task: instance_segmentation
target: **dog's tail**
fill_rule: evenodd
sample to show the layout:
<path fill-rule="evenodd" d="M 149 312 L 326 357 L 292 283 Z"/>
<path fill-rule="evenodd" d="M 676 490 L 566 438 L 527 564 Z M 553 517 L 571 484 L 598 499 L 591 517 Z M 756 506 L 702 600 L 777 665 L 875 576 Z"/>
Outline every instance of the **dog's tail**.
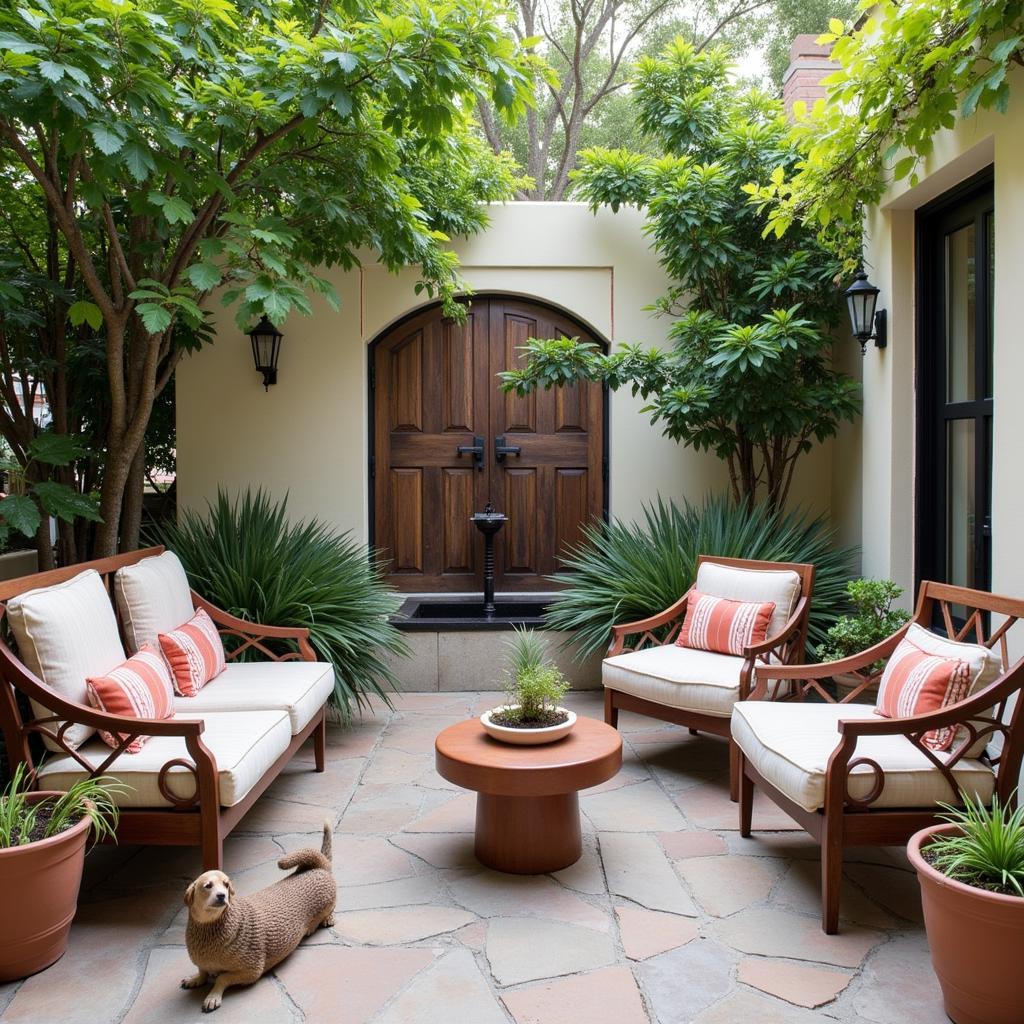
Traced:
<path fill-rule="evenodd" d="M 321 851 L 310 848 L 303 848 L 283 856 L 278 862 L 278 867 L 283 870 L 297 869 L 296 873 L 316 869 L 331 870 L 332 841 L 332 824 L 328 819 L 324 825 L 322 846 Z"/>

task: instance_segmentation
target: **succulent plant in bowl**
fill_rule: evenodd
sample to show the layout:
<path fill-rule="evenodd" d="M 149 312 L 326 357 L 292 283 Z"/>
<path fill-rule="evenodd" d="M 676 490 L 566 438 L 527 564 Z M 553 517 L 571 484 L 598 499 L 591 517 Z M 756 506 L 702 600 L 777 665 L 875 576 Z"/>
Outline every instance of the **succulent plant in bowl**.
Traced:
<path fill-rule="evenodd" d="M 516 627 L 506 645 L 508 649 L 506 671 L 506 703 L 485 713 L 480 719 L 484 727 L 493 737 L 512 743 L 533 744 L 560 739 L 570 731 L 576 719 L 575 714 L 559 705 L 571 685 L 551 662 L 546 639 L 535 631 Z"/>

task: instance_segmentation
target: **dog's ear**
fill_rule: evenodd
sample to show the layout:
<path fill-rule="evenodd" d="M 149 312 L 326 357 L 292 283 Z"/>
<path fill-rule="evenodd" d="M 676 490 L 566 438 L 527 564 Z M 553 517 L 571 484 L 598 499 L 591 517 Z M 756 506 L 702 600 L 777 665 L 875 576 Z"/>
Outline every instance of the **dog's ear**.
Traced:
<path fill-rule="evenodd" d="M 230 879 L 231 878 L 225 878 L 226 885 L 229 895 L 232 899 L 235 897 L 236 893 L 235 889 Z"/>
<path fill-rule="evenodd" d="M 186 889 L 184 895 L 184 903 L 186 906 L 190 906 L 195 892 L 196 883 L 194 880 Z"/>

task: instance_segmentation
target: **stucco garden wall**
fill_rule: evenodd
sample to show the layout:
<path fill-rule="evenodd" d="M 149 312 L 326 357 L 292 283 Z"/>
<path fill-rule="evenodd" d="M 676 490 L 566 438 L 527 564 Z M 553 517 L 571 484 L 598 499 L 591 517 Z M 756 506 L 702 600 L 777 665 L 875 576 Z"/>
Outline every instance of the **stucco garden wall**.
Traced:
<path fill-rule="evenodd" d="M 984 111 L 935 136 L 933 153 L 922 169 L 919 186 L 911 189 L 906 181 L 893 188 L 867 218 L 866 262 L 871 280 L 882 290 L 878 305 L 889 310 L 889 347 L 882 352 L 870 346 L 864 362 L 864 412 L 859 462 L 849 468 L 863 480 L 861 493 L 836 502 L 836 515 L 862 519 L 864 572 L 876 576 L 890 576 L 909 590 L 913 586 L 915 438 L 915 210 L 994 163 L 995 242 L 992 587 L 995 592 L 1020 595 L 1024 578 L 1024 549 L 1019 526 L 1024 508 L 1024 475 L 1021 471 L 1020 445 L 1024 432 L 1024 406 L 1019 393 L 1024 374 L 1024 346 L 1021 342 L 1021 270 L 1024 260 L 1024 76 L 1017 71 L 1011 84 L 1011 103 L 1007 114 Z"/>
<path fill-rule="evenodd" d="M 334 276 L 343 307 L 339 313 L 314 298 L 314 317 L 292 316 L 284 325 L 278 384 L 265 393 L 252 364 L 248 339 L 239 332 L 228 310 L 220 313 L 217 343 L 184 361 L 177 373 L 178 460 L 179 501 L 183 508 L 201 508 L 221 485 L 232 492 L 259 483 L 276 495 L 289 494 L 292 514 L 318 517 L 365 538 L 368 534 L 367 439 L 368 435 L 367 346 L 388 325 L 424 303 L 414 292 L 415 272 L 395 276 L 370 262 L 362 270 Z M 562 306 L 611 340 L 664 344 L 668 323 L 643 311 L 668 285 L 642 231 L 642 217 L 634 210 L 591 212 L 576 203 L 519 203 L 493 207 L 488 232 L 456 243 L 465 278 L 476 291 L 506 291 Z M 613 515 L 630 519 L 655 495 L 697 497 L 728 485 L 724 466 L 716 457 L 687 451 L 667 439 L 638 412 L 643 402 L 624 392 L 612 396 L 610 411 L 610 507 Z M 793 500 L 823 511 L 830 506 L 832 483 L 831 450 L 827 445 L 806 458 L 795 483 Z"/>

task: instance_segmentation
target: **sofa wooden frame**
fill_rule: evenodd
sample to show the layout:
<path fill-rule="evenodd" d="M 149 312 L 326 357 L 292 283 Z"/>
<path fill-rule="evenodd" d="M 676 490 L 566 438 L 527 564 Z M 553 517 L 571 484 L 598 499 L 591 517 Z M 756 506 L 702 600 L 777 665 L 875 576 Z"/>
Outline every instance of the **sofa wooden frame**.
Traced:
<path fill-rule="evenodd" d="M 826 766 L 824 806 L 811 813 L 790 800 L 756 771 L 738 747 L 740 782 L 739 818 L 741 836 L 750 837 L 755 785 L 817 840 L 821 847 L 822 927 L 826 934 L 837 933 L 844 847 L 860 845 L 895 845 L 905 843 L 916 831 L 937 823 L 941 808 L 871 808 L 885 785 L 884 770 L 871 758 L 857 756 L 857 741 L 864 736 L 903 736 L 940 770 L 950 790 L 948 803 L 961 803 L 952 768 L 980 738 L 1002 736 L 1003 744 L 998 754 L 983 756 L 996 772 L 996 792 L 1006 804 L 1014 799 L 1024 748 L 1020 725 L 1024 698 L 1009 707 L 1011 696 L 1024 688 L 1024 657 L 1010 665 L 1006 634 L 1024 614 L 1024 601 L 926 580 L 921 585 L 913 621 L 929 629 L 938 617 L 950 639 L 975 641 L 999 652 L 1004 671 L 997 680 L 967 699 L 936 712 L 899 719 L 881 718 L 842 720 L 837 724 L 841 740 Z M 755 671 L 756 684 L 751 698 L 773 698 L 778 687 L 788 688 L 790 697 L 846 704 L 879 681 L 882 669 L 877 666 L 891 655 L 909 628 L 909 623 L 887 639 L 857 655 L 832 663 L 777 667 L 758 666 Z M 944 762 L 922 742 L 923 735 L 934 728 L 963 726 L 963 737 Z M 849 796 L 847 783 L 850 772 L 859 766 L 868 766 L 874 777 L 871 791 L 861 800 Z M 839 674 L 857 676 L 860 680 L 838 702 L 827 689 L 827 681 Z M 1004 617 L 1001 622 L 991 630 L 987 624 L 993 614 Z M 953 615 L 956 609 L 965 609 L 965 616 Z"/>
<path fill-rule="evenodd" d="M 7 685 L 0 688 L 0 723 L 12 768 L 23 761 L 30 771 L 35 768 L 29 740 L 32 733 L 48 737 L 94 777 L 107 772 L 135 736 L 173 736 L 182 738 L 192 761 L 178 757 L 161 766 L 157 785 L 172 807 L 148 809 L 123 808 L 116 834 L 120 842 L 159 845 L 200 845 L 204 870 L 221 868 L 224 839 L 306 741 L 313 737 L 315 771 L 324 772 L 326 743 L 326 703 L 240 802 L 230 807 L 220 806 L 218 769 L 214 755 L 203 742 L 204 720 L 178 717 L 166 720 L 135 719 L 106 713 L 60 696 L 32 673 L 6 643 L 0 642 L 0 673 Z M 239 641 L 227 654 L 230 661 L 246 650 L 257 650 L 271 661 L 316 660 L 307 629 L 264 625 L 245 621 L 218 608 L 192 591 L 193 607 L 206 609 L 222 637 Z M 117 615 L 112 579 L 117 570 L 165 550 L 159 546 L 0 582 L 0 617 L 6 610 L 6 601 L 27 591 L 62 583 L 91 568 L 100 574 Z M 96 765 L 68 745 L 63 735 L 70 724 L 80 724 L 122 735 L 125 739 Z M 195 786 L 192 795 L 182 798 L 170 790 L 166 774 L 173 768 L 183 768 L 194 777 Z M 15 691 L 45 707 L 52 715 L 28 720 L 22 716 Z M 265 641 L 288 641 L 296 649 L 280 654 L 268 647 Z"/>
<path fill-rule="evenodd" d="M 800 595 L 790 617 L 779 633 L 760 644 L 746 648 L 740 676 L 739 699 L 748 699 L 754 686 L 753 673 L 758 662 L 766 663 L 771 655 L 780 664 L 798 664 L 804 661 L 811 598 L 813 593 L 815 566 L 805 563 L 789 563 L 700 555 L 695 569 L 707 563 L 750 570 L 795 571 L 802 581 Z M 687 727 L 694 736 L 701 730 L 730 740 L 730 795 L 733 802 L 738 799 L 739 781 L 738 752 L 731 740 L 730 718 L 672 707 L 606 687 L 604 691 L 604 716 L 607 724 L 617 728 L 619 711 L 625 710 Z M 681 629 L 690 595 L 695 588 L 691 587 L 673 604 L 661 612 L 642 620 L 615 626 L 607 657 L 674 642 Z M 635 636 L 639 638 L 627 646 L 627 639 Z"/>

